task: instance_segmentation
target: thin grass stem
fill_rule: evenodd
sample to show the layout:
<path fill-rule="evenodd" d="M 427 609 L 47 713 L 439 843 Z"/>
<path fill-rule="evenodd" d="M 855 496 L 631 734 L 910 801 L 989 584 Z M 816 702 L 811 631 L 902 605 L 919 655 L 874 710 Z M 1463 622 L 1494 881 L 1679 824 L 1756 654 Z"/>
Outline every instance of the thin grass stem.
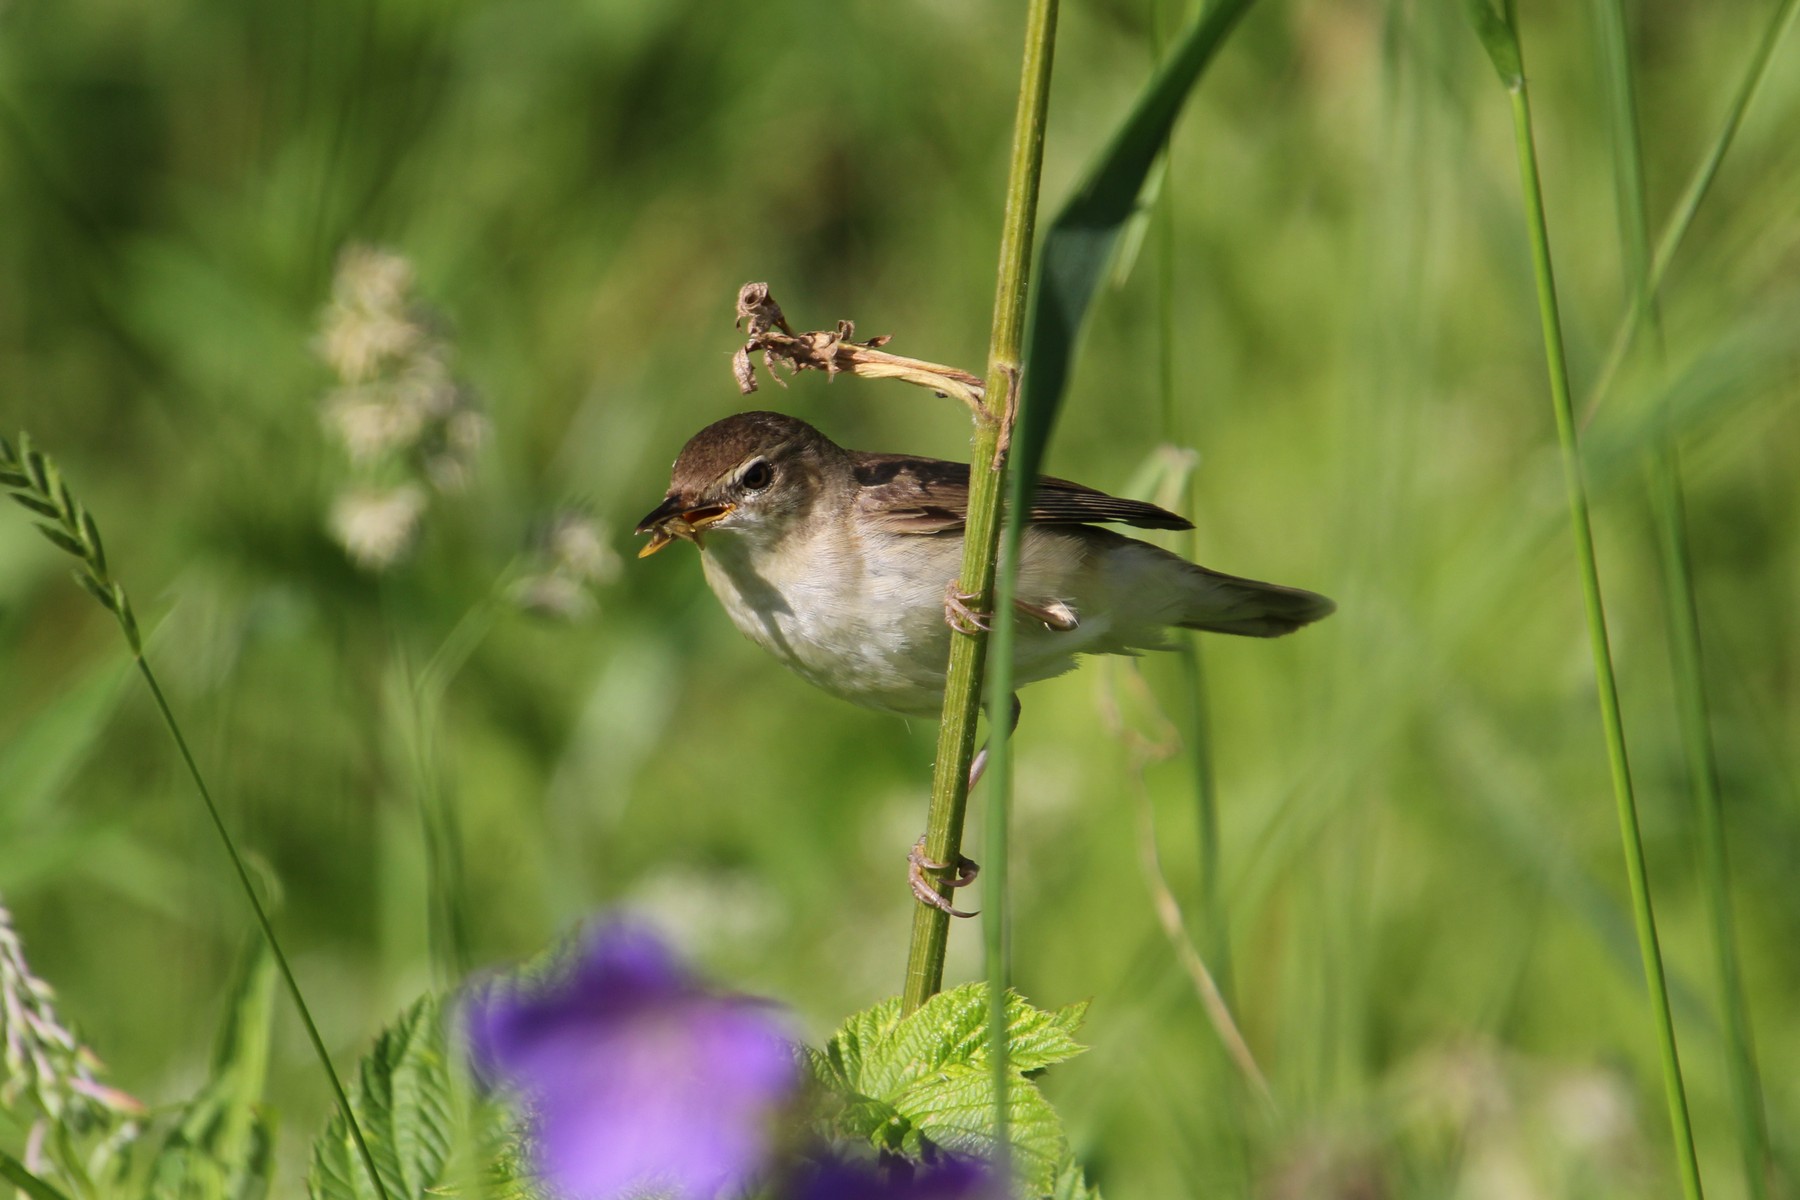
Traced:
<path fill-rule="evenodd" d="M 74 574 L 79 585 L 114 616 L 215 829 L 296 1008 L 379 1200 L 387 1200 L 387 1192 L 358 1120 L 248 870 L 145 654 L 137 620 L 123 587 L 112 578 L 97 524 L 68 488 L 54 464 L 21 436 L 19 450 L 0 437 L 0 487 L 23 507 L 41 517 L 37 527 L 52 543 L 79 561 Z"/>
<path fill-rule="evenodd" d="M 64 1193 L 28 1170 L 25 1165 L 4 1151 L 0 1151 L 0 1177 L 17 1189 L 18 1193 L 32 1200 L 70 1200 Z"/>
<path fill-rule="evenodd" d="M 384 1200 L 388 1195 L 343 1085 L 337 1073 L 295 976 L 240 854 L 192 754 L 155 675 L 142 653 L 137 653 L 135 660 L 225 849 L 304 1026 L 307 1036 L 325 1073 L 377 1196 Z"/>
<path fill-rule="evenodd" d="M 1177 646 L 1187 721 L 1182 731 L 1191 770 L 1199 875 L 1197 907 L 1207 959 L 1215 965 L 1213 977 L 1227 1001 L 1232 994 L 1229 932 L 1218 883 L 1221 856 L 1218 807 L 1208 694 L 1199 636 L 1190 630 L 1180 634 Z M 1175 292 L 1176 236 L 1172 147 L 1165 140 L 1155 219 L 1158 245 L 1155 286 L 1159 413 L 1162 442 L 1177 446 L 1189 445 L 1181 417 L 1176 379 Z M 1169 0 L 1153 0 L 1151 24 L 1155 54 L 1160 61 L 1174 23 L 1165 21 Z M 1198 512 L 1198 478 L 1190 472 L 1181 491 L 1186 513 Z M 1201 551 L 1198 525 L 1186 534 L 1188 558 L 1198 560 Z"/>
<path fill-rule="evenodd" d="M 1609 640 L 1571 392 L 1525 73 L 1513 10 L 1510 1 L 1498 13 L 1483 0 L 1469 0 L 1478 33 L 1509 93 L 1524 208 L 1552 399 L 1605 740 L 1643 970 L 1651 999 L 1666 1096 L 1684 1194 L 1691 1200 L 1699 1200 L 1703 1192 L 1650 889 Z"/>
<path fill-rule="evenodd" d="M 1663 229 L 1650 262 L 1647 296 L 1654 297 L 1659 291 L 1670 264 L 1688 232 L 1701 203 L 1709 193 L 1751 103 L 1768 74 L 1775 49 L 1800 11 L 1800 0 L 1779 0 L 1757 43 L 1756 49 L 1720 128 Z M 1628 309 L 1617 327 L 1582 414 L 1582 424 L 1585 428 L 1610 392 L 1641 328 L 1635 309 Z"/>
<path fill-rule="evenodd" d="M 1649 456 L 1649 487 L 1660 549 L 1658 563 L 1665 599 L 1664 611 L 1680 728 L 1699 834 L 1702 890 L 1712 936 L 1717 987 L 1724 1009 L 1728 1072 L 1747 1191 L 1752 1200 L 1767 1200 L 1768 1133 L 1750 1020 L 1738 961 L 1718 774 L 1705 684 L 1700 622 L 1694 585 L 1678 450 L 1665 397 L 1661 429 Z M 1650 360 L 1650 368 L 1659 383 L 1667 368 L 1660 309 L 1653 281 L 1641 141 L 1625 14 L 1619 0 L 1600 0 L 1596 5 L 1614 151 L 1631 329 Z M 1753 88 L 1745 87 L 1724 135 L 1702 168 L 1700 180 L 1710 182 Z M 1685 229 L 1704 190 L 1704 185 L 1685 196 L 1677 227 Z M 1747 79 L 1759 78 L 1773 38 L 1759 46 L 1759 62 Z"/>

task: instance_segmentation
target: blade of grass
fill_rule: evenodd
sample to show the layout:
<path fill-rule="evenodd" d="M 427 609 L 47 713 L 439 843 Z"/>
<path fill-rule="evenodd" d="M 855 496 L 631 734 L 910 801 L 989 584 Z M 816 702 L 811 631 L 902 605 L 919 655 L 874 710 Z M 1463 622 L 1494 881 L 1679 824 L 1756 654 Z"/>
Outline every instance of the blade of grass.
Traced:
<path fill-rule="evenodd" d="M 1648 456 L 1652 506 L 1661 550 L 1658 561 L 1665 599 L 1664 612 L 1682 740 L 1700 839 L 1700 871 L 1713 944 L 1716 983 L 1724 1010 L 1726 1057 L 1747 1191 L 1753 1200 L 1764 1200 L 1768 1194 L 1768 1133 L 1737 953 L 1717 765 L 1705 684 L 1700 629 L 1685 516 L 1685 501 L 1676 443 L 1665 403 L 1663 428 Z M 1613 151 L 1632 339 L 1643 347 L 1658 383 L 1667 371 L 1661 316 L 1653 281 L 1642 150 L 1625 14 L 1619 0 L 1598 0 L 1595 5 Z M 1710 157 L 1701 177 L 1708 179 L 1717 168 L 1717 157 Z"/>
<path fill-rule="evenodd" d="M 1221 0 L 1188 27 L 1075 192 L 1052 223 L 1040 255 L 1039 278 L 1025 325 L 1025 371 L 1013 434 L 1014 461 L 1007 485 L 1006 519 L 1000 534 L 998 576 L 990 611 L 1009 615 L 1015 598 L 1024 519 L 1067 383 L 1081 326 L 1122 235 L 1140 206 L 1140 195 L 1188 95 L 1253 0 Z M 984 906 L 1003 900 L 1005 885 L 1005 823 L 1011 776 L 1006 721 L 993 721 L 990 732 L 988 831 L 1002 836 L 986 850 Z M 1014 623 L 1003 618 L 994 623 L 986 705 L 990 715 L 1010 710 Z M 990 969 L 1004 980 L 1005 934 L 1002 920 L 991 911 Z M 1002 380 L 990 379 L 988 396 L 1009 396 L 1021 385 L 1016 370 Z M 975 496 L 972 488 L 969 538 L 974 536 Z M 941 736 L 939 755 L 941 771 L 946 748 Z"/>
<path fill-rule="evenodd" d="M 1232 992 L 1228 926 L 1219 894 L 1219 825 L 1208 697 L 1199 635 L 1187 630 L 1179 635 L 1177 650 L 1180 659 L 1186 721 L 1181 733 L 1191 770 L 1199 876 L 1197 906 L 1202 945 L 1223 999 L 1229 1004 Z M 1171 446 L 1189 445 L 1177 401 L 1175 346 L 1175 283 L 1176 235 L 1171 145 L 1165 136 L 1159 169 L 1161 176 L 1153 215 L 1157 238 L 1155 291 L 1159 413 L 1162 440 Z M 1160 58 L 1167 40 L 1163 29 L 1168 0 L 1152 0 L 1151 26 L 1155 50 Z M 1199 488 L 1192 472 L 1186 478 L 1178 511 L 1197 513 Z M 1197 525 L 1186 534 L 1187 557 L 1196 561 L 1201 554 L 1200 531 Z"/>
<path fill-rule="evenodd" d="M 1775 49 L 1800 11 L 1800 0 L 1780 0 L 1765 27 L 1720 129 L 1694 173 L 1658 239 L 1649 274 L 1647 293 L 1654 298 L 1701 204 L 1711 188 L 1752 101 L 1767 76 Z M 1581 416 L 1584 429 L 1608 394 L 1640 331 L 1635 309 L 1628 309 L 1621 319 Z"/>
<path fill-rule="evenodd" d="M 0 487 L 22 506 L 46 518 L 37 528 L 54 544 L 77 558 L 76 581 L 116 618 L 138 670 L 145 681 L 223 847 L 300 1016 L 309 1039 L 346 1120 L 378 1200 L 387 1200 L 387 1194 L 342 1084 L 246 866 L 145 654 L 136 618 L 123 587 L 111 577 L 97 524 L 64 484 L 54 464 L 21 435 L 19 450 L 0 437 Z"/>
<path fill-rule="evenodd" d="M 31 1172 L 21 1162 L 5 1152 L 0 1150 L 0 1179 L 4 1179 L 30 1200 L 70 1200 L 65 1194 Z"/>
<path fill-rule="evenodd" d="M 1665 1089 L 1684 1193 L 1690 1200 L 1699 1200 L 1703 1192 L 1656 925 L 1612 659 L 1573 407 L 1527 88 L 1511 0 L 1497 13 L 1486 0 L 1468 0 L 1474 25 L 1510 98 L 1527 233 L 1530 246 L 1552 399 L 1609 764 L 1646 983 L 1651 996 Z"/>
<path fill-rule="evenodd" d="M 1082 324 L 1122 233 L 1137 207 L 1139 194 L 1189 94 L 1254 0 L 1217 0 L 1190 24 L 1074 193 L 1050 225 L 1043 242 L 1038 281 L 1027 324 L 1024 393 L 1014 444 L 1015 467 L 1008 498 L 1012 511 L 1023 511 L 1035 485 L 1066 390 Z"/>

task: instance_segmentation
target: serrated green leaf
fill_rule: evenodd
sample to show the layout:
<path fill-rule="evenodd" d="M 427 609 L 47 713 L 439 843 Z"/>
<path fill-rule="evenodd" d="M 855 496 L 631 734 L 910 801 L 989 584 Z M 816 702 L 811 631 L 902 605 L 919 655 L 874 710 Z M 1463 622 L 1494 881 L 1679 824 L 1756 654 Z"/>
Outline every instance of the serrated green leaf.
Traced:
<path fill-rule="evenodd" d="M 517 1125 L 499 1104 L 475 1097 L 453 1052 L 445 1004 L 434 995 L 421 998 L 382 1034 L 359 1068 L 350 1099 L 390 1199 L 461 1193 L 473 1184 L 485 1190 L 498 1179 L 520 1197 L 531 1194 L 514 1170 L 502 1169 L 508 1154 L 516 1158 Z M 313 1200 L 374 1200 L 376 1195 L 342 1113 L 334 1115 L 315 1143 L 307 1187 Z"/>
<path fill-rule="evenodd" d="M 890 1098 L 922 1076 L 947 1066 L 972 1063 L 985 1044 L 986 1001 L 985 983 L 970 983 L 933 995 L 913 1013 L 901 1020 L 870 1059 L 868 1077 L 874 1087 L 871 1094 Z"/>
<path fill-rule="evenodd" d="M 897 999 L 854 1015 L 811 1061 L 813 1074 L 841 1101 L 831 1123 L 843 1136 L 867 1139 L 878 1148 L 918 1155 L 926 1141 L 949 1150 L 986 1154 L 994 1149 L 994 1084 L 988 1052 L 985 984 L 977 981 L 934 995 L 914 1013 L 901 1019 Z M 1009 1137 L 1021 1178 L 1040 1194 L 1046 1194 L 1068 1152 L 1057 1115 L 1026 1075 L 1083 1052 L 1073 1036 L 1087 1013 L 1085 1002 L 1051 1012 L 1035 1008 L 1016 993 L 1007 993 Z"/>
<path fill-rule="evenodd" d="M 994 1131 L 995 1092 L 993 1074 L 986 1066 L 956 1064 L 916 1081 L 894 1099 L 894 1107 L 924 1139 L 944 1150 L 987 1158 L 993 1157 L 997 1142 Z M 1006 1098 L 1011 1159 L 1018 1179 L 1035 1195 L 1048 1194 L 1068 1150 L 1058 1115 L 1034 1084 L 1013 1072 Z"/>
<path fill-rule="evenodd" d="M 31 1200 L 70 1200 L 65 1194 L 29 1171 L 21 1162 L 4 1151 L 0 1151 L 0 1178 L 11 1184 Z"/>
<path fill-rule="evenodd" d="M 1049 1193 L 1050 1200 L 1102 1200 L 1099 1190 L 1088 1183 L 1081 1164 L 1071 1153 L 1058 1168 Z"/>
<path fill-rule="evenodd" d="M 852 1015 L 827 1043 L 821 1057 L 833 1077 L 821 1081 L 858 1094 L 871 1094 L 868 1078 L 868 1060 L 871 1049 L 878 1054 L 900 1020 L 900 999 L 895 997 Z"/>
<path fill-rule="evenodd" d="M 924 1074 L 955 1064 L 984 1066 L 988 1061 L 986 984 L 976 981 L 934 995 L 912 1015 L 896 1020 L 898 1003 L 883 1005 L 852 1018 L 826 1048 L 847 1087 L 866 1096 L 889 1098 Z M 1009 1060 L 1019 1071 L 1035 1071 L 1080 1054 L 1084 1048 L 1072 1039 L 1087 1011 L 1084 1003 L 1053 1012 L 1037 1009 L 1014 992 L 1007 993 Z"/>
<path fill-rule="evenodd" d="M 1076 1041 L 1074 1036 L 1084 1022 L 1089 1006 L 1085 1000 L 1054 1011 L 1039 1010 L 1020 999 L 1015 1012 L 1012 1002 L 1016 997 L 1009 997 L 1008 1063 L 1023 1073 L 1030 1074 L 1083 1053 L 1088 1048 Z"/>

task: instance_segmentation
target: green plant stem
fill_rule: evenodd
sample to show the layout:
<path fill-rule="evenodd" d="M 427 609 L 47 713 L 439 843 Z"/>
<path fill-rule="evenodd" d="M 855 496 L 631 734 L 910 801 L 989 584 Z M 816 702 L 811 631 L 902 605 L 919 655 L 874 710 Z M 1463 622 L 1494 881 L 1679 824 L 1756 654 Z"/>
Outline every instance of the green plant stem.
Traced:
<path fill-rule="evenodd" d="M 1199 871 L 1198 920 L 1205 957 L 1212 966 L 1212 974 L 1227 1003 L 1232 993 L 1228 930 L 1218 888 L 1220 853 L 1217 796 L 1208 697 L 1199 635 L 1191 631 L 1180 633 L 1178 644 L 1187 721 L 1183 734 L 1190 765 L 1196 824 L 1196 845 Z M 1166 139 L 1162 152 L 1162 180 L 1154 213 L 1158 236 L 1155 286 L 1159 408 L 1162 441 L 1173 446 L 1187 446 L 1177 400 L 1175 345 L 1175 283 L 1176 237 L 1172 148 Z M 1160 61 L 1169 37 L 1163 25 L 1169 0 L 1153 0 L 1151 25 L 1155 52 Z M 1188 474 L 1183 497 L 1188 513 L 1198 512 L 1197 476 Z M 1186 536 L 1189 559 L 1200 558 L 1200 532 L 1197 525 Z"/>
<path fill-rule="evenodd" d="M 1726 117 L 1707 154 L 1694 173 L 1659 237 L 1649 270 L 1648 295 L 1654 297 L 1701 204 L 1706 197 L 1733 142 L 1751 102 L 1766 77 L 1777 45 L 1800 11 L 1800 0 L 1780 0 L 1759 40 L 1751 62 L 1728 109 Z M 1635 309 L 1629 310 L 1619 324 L 1587 400 L 1582 419 L 1584 428 L 1610 391 L 1632 348 L 1641 326 Z"/>
<path fill-rule="evenodd" d="M 997 543 L 989 545 L 990 565 L 998 554 L 998 577 L 991 610 L 995 614 L 986 695 L 990 734 L 988 790 L 986 794 L 984 856 L 988 859 L 982 889 L 984 952 L 988 1007 L 988 1048 L 993 1085 L 994 1169 L 1001 1178 L 1010 1177 L 1009 1088 L 1006 1000 L 1010 986 L 1010 918 L 1007 901 L 1012 760 L 1009 743 L 1013 722 L 1014 607 L 1025 506 L 1015 497 Z M 996 517 L 1000 511 L 999 492 L 1005 481 L 1004 456 L 1017 410 L 1030 265 L 1058 5 L 1057 0 L 1031 0 L 1008 193 L 1007 217 L 990 350 L 987 396 L 1002 396 L 1000 444 L 989 473 L 994 479 Z M 974 471 L 980 471 L 980 452 L 977 448 Z M 965 545 L 965 579 L 970 547 Z"/>
<path fill-rule="evenodd" d="M 1769 1136 L 1749 1014 L 1737 954 L 1737 936 L 1729 886 L 1729 871 L 1718 773 L 1706 697 L 1698 611 L 1694 593 L 1678 450 L 1670 440 L 1658 448 L 1651 467 L 1652 494 L 1662 548 L 1661 562 L 1668 627 L 1683 743 L 1697 819 L 1703 893 L 1712 934 L 1715 970 L 1726 1025 L 1727 1059 L 1748 1194 L 1755 1200 L 1765 1200 L 1769 1192 Z"/>
<path fill-rule="evenodd" d="M 158 682 L 146 659 L 140 652 L 134 657 L 221 841 L 301 1019 L 309 1039 L 330 1084 L 377 1197 L 386 1200 L 388 1195 L 351 1104 L 292 970 L 250 876 Z"/>
<path fill-rule="evenodd" d="M 70 1200 L 65 1194 L 29 1171 L 23 1164 L 4 1151 L 0 1151 L 0 1178 L 11 1184 L 23 1195 L 32 1200 Z"/>
<path fill-rule="evenodd" d="M 1022 356 L 1022 340 L 1057 11 L 1057 0 L 1032 0 L 1027 15 L 1024 57 L 1014 131 L 985 394 L 989 417 L 977 422 L 973 446 L 969 503 L 958 589 L 973 596 L 972 607 L 1003 614 L 992 623 L 1004 635 L 1010 623 L 993 594 L 1000 521 L 1000 500 Z M 926 854 L 938 862 L 955 863 L 960 854 L 967 799 L 967 774 L 973 757 L 987 638 L 977 633 L 953 633 L 926 835 Z M 903 998 L 903 1012 L 911 1012 L 941 988 L 949 918 L 943 911 L 921 904 L 915 910 Z M 991 721 L 992 791 L 1003 796 L 1007 773 L 1004 766 L 1007 719 Z M 988 849 L 989 890 L 1004 888 L 1005 839 Z M 990 911 L 988 921 L 999 924 L 1000 913 Z"/>
<path fill-rule="evenodd" d="M 1750 1021 L 1737 956 L 1720 790 L 1704 677 L 1699 616 L 1695 594 L 1678 451 L 1665 398 L 1662 426 L 1650 455 L 1649 483 L 1660 552 L 1658 557 L 1679 722 L 1699 835 L 1703 894 L 1712 936 L 1717 986 L 1724 1009 L 1728 1070 L 1747 1191 L 1752 1200 L 1767 1200 L 1768 1136 Z M 1596 6 L 1617 166 L 1616 176 L 1631 318 L 1626 327 L 1646 349 L 1659 380 L 1666 369 L 1661 317 L 1652 271 L 1641 143 L 1625 16 L 1620 0 L 1599 0 Z M 1766 38 L 1723 134 L 1685 198 L 1676 229 L 1685 229 L 1730 140 L 1775 39 Z M 1657 260 L 1666 266 L 1668 246 Z"/>
<path fill-rule="evenodd" d="M 1526 84 L 1522 69 L 1507 80 L 1514 123 L 1516 146 L 1552 397 L 1608 756 L 1643 968 L 1653 1007 L 1666 1093 L 1684 1192 L 1690 1200 L 1698 1200 L 1703 1194 L 1648 879 L 1610 648 L 1573 408 Z M 1517 54 L 1516 31 L 1511 49 Z"/>

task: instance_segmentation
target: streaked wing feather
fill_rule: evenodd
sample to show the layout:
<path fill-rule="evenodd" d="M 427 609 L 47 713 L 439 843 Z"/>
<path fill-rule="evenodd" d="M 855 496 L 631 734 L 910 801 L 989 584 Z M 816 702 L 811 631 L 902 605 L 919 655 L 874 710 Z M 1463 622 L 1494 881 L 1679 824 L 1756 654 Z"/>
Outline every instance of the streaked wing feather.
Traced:
<path fill-rule="evenodd" d="M 853 452 L 852 466 L 859 485 L 856 502 L 866 517 L 878 527 L 894 532 L 929 534 L 959 531 L 967 521 L 969 464 L 908 456 Z M 1140 527 L 1179 530 L 1191 528 L 1191 523 L 1174 513 L 1145 502 L 1120 498 L 1060 478 L 1042 477 L 1029 514 L 1029 523 L 1063 525 L 1114 522 Z"/>

